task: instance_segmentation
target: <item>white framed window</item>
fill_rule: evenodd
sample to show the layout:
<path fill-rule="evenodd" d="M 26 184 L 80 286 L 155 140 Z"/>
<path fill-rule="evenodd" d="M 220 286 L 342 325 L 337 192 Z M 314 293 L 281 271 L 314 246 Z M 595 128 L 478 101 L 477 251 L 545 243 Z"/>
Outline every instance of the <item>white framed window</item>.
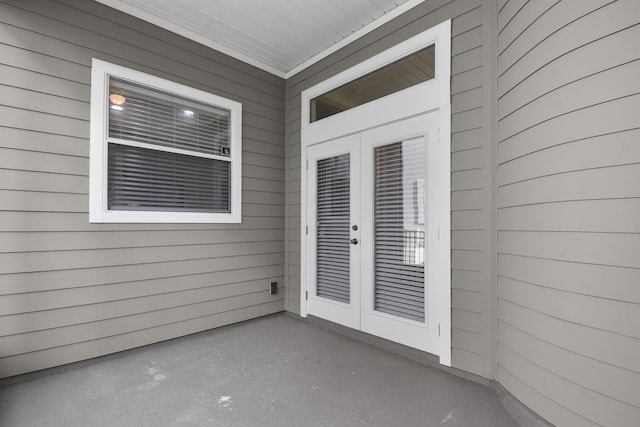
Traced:
<path fill-rule="evenodd" d="M 92 62 L 90 156 L 90 223 L 125 222 L 136 223 L 241 223 L 242 167 L 242 105 L 237 102 L 161 78 L 93 58 Z"/>

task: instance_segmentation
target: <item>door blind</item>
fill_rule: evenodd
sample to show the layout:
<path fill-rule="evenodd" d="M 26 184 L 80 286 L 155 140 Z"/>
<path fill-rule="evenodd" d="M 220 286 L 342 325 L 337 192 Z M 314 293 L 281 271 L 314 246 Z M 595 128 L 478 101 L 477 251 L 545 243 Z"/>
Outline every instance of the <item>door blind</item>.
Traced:
<path fill-rule="evenodd" d="M 374 258 L 374 310 L 421 322 L 425 320 L 425 294 L 424 277 L 425 249 L 425 207 L 424 202 L 425 146 L 424 138 L 420 137 L 375 148 L 374 231 Z"/>
<path fill-rule="evenodd" d="M 317 164 L 317 277 L 316 292 L 317 296 L 346 303 L 350 303 L 350 154 L 345 154 L 340 156 L 319 160 Z"/>

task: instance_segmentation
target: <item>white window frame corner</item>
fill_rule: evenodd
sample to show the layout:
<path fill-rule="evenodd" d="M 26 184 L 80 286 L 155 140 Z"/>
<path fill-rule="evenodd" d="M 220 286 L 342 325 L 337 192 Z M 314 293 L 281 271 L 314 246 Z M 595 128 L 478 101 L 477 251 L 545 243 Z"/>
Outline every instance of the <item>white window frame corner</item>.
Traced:
<path fill-rule="evenodd" d="M 101 60 L 92 57 L 91 81 L 89 185 L 89 223 L 242 223 L 242 104 L 238 102 L 169 80 Z M 230 145 L 231 153 L 231 192 L 231 213 L 223 213 L 109 210 L 107 202 L 108 169 L 107 140 L 108 101 L 109 80 L 110 75 L 147 86 L 182 97 L 188 98 L 230 111 L 231 129 Z"/>

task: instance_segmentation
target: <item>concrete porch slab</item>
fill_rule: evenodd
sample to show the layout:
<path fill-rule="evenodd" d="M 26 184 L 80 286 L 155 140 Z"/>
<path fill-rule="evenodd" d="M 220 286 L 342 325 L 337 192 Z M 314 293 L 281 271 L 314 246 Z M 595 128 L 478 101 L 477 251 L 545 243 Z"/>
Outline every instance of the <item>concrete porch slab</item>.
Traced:
<path fill-rule="evenodd" d="M 319 327 L 283 313 L 253 320 L 117 354 L 0 381 L 0 425 L 5 426 L 354 426 L 461 426 L 488 427 L 513 426 L 518 425 L 501 405 L 495 392 L 490 388 Z"/>

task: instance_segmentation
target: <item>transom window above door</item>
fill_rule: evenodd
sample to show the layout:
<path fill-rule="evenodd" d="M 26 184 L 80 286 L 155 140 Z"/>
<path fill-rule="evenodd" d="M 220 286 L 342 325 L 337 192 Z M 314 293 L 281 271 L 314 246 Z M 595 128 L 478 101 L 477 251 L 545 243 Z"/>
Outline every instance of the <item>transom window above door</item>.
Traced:
<path fill-rule="evenodd" d="M 303 91 L 301 95 L 301 122 L 302 144 L 307 146 L 403 119 L 423 112 L 440 110 L 443 106 L 450 105 L 451 49 L 450 21 L 445 21 L 349 68 Z"/>
<path fill-rule="evenodd" d="M 311 99 L 310 112 L 310 122 L 314 122 L 397 92 L 435 78 L 435 44 L 429 46 L 391 63 L 330 91 Z"/>

